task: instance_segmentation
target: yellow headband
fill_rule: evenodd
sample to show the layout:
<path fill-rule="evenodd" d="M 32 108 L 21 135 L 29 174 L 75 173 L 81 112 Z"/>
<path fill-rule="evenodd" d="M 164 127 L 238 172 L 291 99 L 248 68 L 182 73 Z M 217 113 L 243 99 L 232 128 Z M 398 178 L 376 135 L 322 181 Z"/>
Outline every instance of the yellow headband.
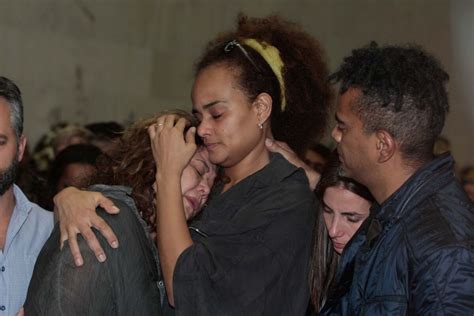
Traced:
<path fill-rule="evenodd" d="M 279 50 L 275 47 L 265 42 L 261 43 L 254 39 L 245 39 L 243 43 L 251 47 L 255 50 L 261 55 L 271 68 L 273 72 L 276 76 L 279 82 L 281 94 L 281 110 L 284 111 L 286 106 L 285 87 L 282 72 L 284 64 L 280 56 Z"/>

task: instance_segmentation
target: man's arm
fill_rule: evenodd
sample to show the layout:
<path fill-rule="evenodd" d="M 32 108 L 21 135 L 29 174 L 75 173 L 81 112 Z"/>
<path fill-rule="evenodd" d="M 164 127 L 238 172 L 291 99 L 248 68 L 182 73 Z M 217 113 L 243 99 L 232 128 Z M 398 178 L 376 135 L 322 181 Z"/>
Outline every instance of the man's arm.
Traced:
<path fill-rule="evenodd" d="M 428 314 L 437 315 L 474 315 L 474 254 L 472 249 L 457 246 L 443 249 L 434 253 L 421 263 L 421 266 L 410 283 L 411 287 L 408 308 L 410 314 L 419 315 L 424 315 Z"/>

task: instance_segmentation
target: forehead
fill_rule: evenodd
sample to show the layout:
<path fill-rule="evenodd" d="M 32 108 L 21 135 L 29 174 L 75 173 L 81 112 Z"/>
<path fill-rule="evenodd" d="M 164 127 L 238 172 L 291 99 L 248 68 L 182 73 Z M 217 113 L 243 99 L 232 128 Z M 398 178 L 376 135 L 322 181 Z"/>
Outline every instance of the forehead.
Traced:
<path fill-rule="evenodd" d="M 6 134 L 13 131 L 11 124 L 10 115 L 11 114 L 10 107 L 6 100 L 2 97 L 0 97 L 0 132 L 4 134 Z"/>
<path fill-rule="evenodd" d="M 223 64 L 218 64 L 209 66 L 201 70 L 196 77 L 192 90 L 192 96 L 193 108 L 201 108 L 208 103 L 221 100 L 222 99 L 229 96 L 237 88 L 235 74 L 235 70 Z"/>
<path fill-rule="evenodd" d="M 356 211 L 360 213 L 369 213 L 370 207 L 370 202 L 358 195 L 342 187 L 338 186 L 334 186 L 332 187 L 328 187 L 324 193 L 323 200 L 324 198 L 324 203 L 330 207 L 334 210 L 345 211 Z"/>
<path fill-rule="evenodd" d="M 352 113 L 352 107 L 355 102 L 357 102 L 362 93 L 359 89 L 353 88 L 349 88 L 348 90 L 338 97 L 337 103 L 337 107 L 336 109 L 338 114 L 340 113 L 347 114 Z"/>

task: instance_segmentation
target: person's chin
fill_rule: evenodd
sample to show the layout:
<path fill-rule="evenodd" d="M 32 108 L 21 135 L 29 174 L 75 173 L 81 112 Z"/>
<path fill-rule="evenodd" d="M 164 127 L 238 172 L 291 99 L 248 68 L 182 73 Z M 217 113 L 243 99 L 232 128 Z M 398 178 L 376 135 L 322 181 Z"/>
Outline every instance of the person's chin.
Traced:
<path fill-rule="evenodd" d="M 186 220 L 190 220 L 193 216 L 193 209 L 186 197 L 183 197 L 183 204 L 184 212 Z"/>
<path fill-rule="evenodd" d="M 333 247 L 335 251 L 339 254 L 342 254 L 343 250 L 344 250 L 345 244 L 338 243 L 334 243 L 333 241 Z"/>
<path fill-rule="evenodd" d="M 226 159 L 225 154 L 221 152 L 216 152 L 218 151 L 210 153 L 209 154 L 209 159 L 211 163 L 218 165 L 222 165 L 225 163 Z"/>

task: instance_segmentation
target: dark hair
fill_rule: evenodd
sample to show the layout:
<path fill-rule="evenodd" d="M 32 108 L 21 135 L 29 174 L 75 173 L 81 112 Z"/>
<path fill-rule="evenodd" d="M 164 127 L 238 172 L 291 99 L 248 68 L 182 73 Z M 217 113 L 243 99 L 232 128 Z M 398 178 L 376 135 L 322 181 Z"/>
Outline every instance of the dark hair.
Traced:
<path fill-rule="evenodd" d="M 189 123 L 189 127 L 193 126 L 197 126 L 197 120 L 190 114 L 181 110 L 172 110 L 163 112 L 152 117 L 138 121 L 127 128 L 122 136 L 112 150 L 109 155 L 103 155 L 97 162 L 99 174 L 95 181 L 97 183 L 128 186 L 132 188 L 132 197 L 142 218 L 145 220 L 151 232 L 156 230 L 156 224 L 154 219 L 155 213 L 155 208 L 154 204 L 155 196 L 153 188 L 156 172 L 156 165 L 154 160 L 148 132 L 148 127 L 156 123 L 158 118 L 165 114 L 175 114 L 176 116 L 186 118 Z"/>
<path fill-rule="evenodd" d="M 309 278 L 311 294 L 311 301 L 317 313 L 320 310 L 326 298 L 334 279 L 339 260 L 339 256 L 335 251 L 329 239 L 327 230 L 323 216 L 323 199 L 326 189 L 333 187 L 341 187 L 361 197 L 370 202 L 374 202 L 374 198 L 366 187 L 355 181 L 342 175 L 341 165 L 337 153 L 333 153 L 331 158 L 323 172 L 316 188 L 315 193 L 319 201 L 319 205 L 315 228 L 313 251 L 310 266 L 310 273 Z"/>
<path fill-rule="evenodd" d="M 223 34 L 209 43 L 203 55 L 196 65 L 196 75 L 202 70 L 212 65 L 221 64 L 235 70 L 238 83 L 251 102 L 262 92 L 266 92 L 272 97 L 273 105 L 271 117 L 271 124 L 272 132 L 275 138 L 286 142 L 300 155 L 310 139 L 321 137 L 325 131 L 329 109 L 332 97 L 332 91 L 328 82 L 328 71 L 323 51 L 319 43 L 297 25 L 287 21 L 278 16 L 270 16 L 266 18 L 252 18 L 239 14 L 236 31 Z M 284 64 L 283 68 L 284 92 L 286 103 L 285 110 L 281 110 L 281 94 L 279 81 L 269 65 L 258 52 L 251 47 L 243 43 L 245 39 L 254 39 L 264 45 L 268 44 L 277 48 Z M 229 50 L 224 48 L 234 39 L 242 46 L 246 53 L 237 47 Z"/>
<path fill-rule="evenodd" d="M 48 186 L 50 189 L 53 196 L 56 192 L 57 194 L 56 189 L 59 181 L 67 166 L 74 163 L 78 163 L 87 164 L 95 167 L 97 160 L 102 153 L 99 148 L 93 145 L 87 144 L 75 144 L 67 147 L 58 154 L 55 159 L 52 163 L 50 173 L 48 179 Z"/>
<path fill-rule="evenodd" d="M 319 173 L 321 173 L 324 169 L 326 163 L 330 160 L 331 156 L 331 149 L 330 149 L 326 146 L 318 142 L 314 141 L 312 141 L 307 147 L 305 151 L 305 156 L 303 157 L 303 161 L 310 167 L 317 171 Z M 308 152 L 308 151 L 312 151 L 320 156 L 325 162 L 324 164 L 316 164 L 311 161 L 310 161 L 305 157 Z"/>
<path fill-rule="evenodd" d="M 0 97 L 3 97 L 8 102 L 10 109 L 10 119 L 11 123 L 16 135 L 18 141 L 23 133 L 23 124 L 24 120 L 23 113 L 23 104 L 22 99 L 21 92 L 17 85 L 12 81 L 6 77 L 0 76 Z"/>
<path fill-rule="evenodd" d="M 449 78 L 448 74 L 444 71 L 438 61 L 419 47 L 413 46 L 388 46 L 380 47 L 373 41 L 371 44 L 359 49 L 353 50 L 351 56 L 345 58 L 339 69 L 330 77 L 333 82 L 341 82 L 340 94 L 344 93 L 350 88 L 360 89 L 362 94 L 353 105 L 353 109 L 361 118 L 366 133 L 372 133 L 377 130 L 386 130 L 400 143 L 400 151 L 407 162 L 421 163 L 431 159 L 435 139 L 440 133 L 444 125 L 445 117 L 449 109 L 448 98 L 445 85 Z"/>
<path fill-rule="evenodd" d="M 98 122 L 92 123 L 85 125 L 85 128 L 92 132 L 94 138 L 98 139 L 111 140 L 120 137 L 124 131 L 124 127 L 120 124 L 116 122 L 112 121 L 106 122 Z"/>

